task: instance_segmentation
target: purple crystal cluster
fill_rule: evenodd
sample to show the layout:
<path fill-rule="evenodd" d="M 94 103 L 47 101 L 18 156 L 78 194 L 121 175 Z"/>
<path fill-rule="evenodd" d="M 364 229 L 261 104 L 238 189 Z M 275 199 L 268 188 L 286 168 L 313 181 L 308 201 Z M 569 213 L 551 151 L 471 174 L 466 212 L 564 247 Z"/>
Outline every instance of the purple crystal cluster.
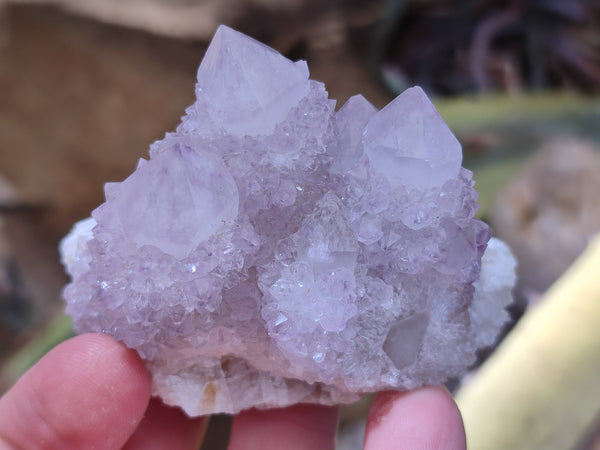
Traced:
<path fill-rule="evenodd" d="M 338 403 L 356 400 L 362 393 L 390 389 L 410 389 L 461 374 L 474 360 L 475 349 L 492 343 L 502 322 L 514 279 L 514 262 L 504 244 L 491 240 L 489 227 L 473 217 L 477 206 L 471 173 L 461 167 L 461 147 L 420 87 L 408 89 L 380 112 L 361 96 L 353 97 L 336 112 L 322 83 L 310 80 L 305 61 L 292 62 L 271 49 L 231 29 L 220 26 L 199 68 L 195 103 L 188 108 L 177 130 L 151 146 L 149 160 L 140 160 L 137 169 L 123 182 L 106 184 L 106 202 L 76 226 L 60 247 L 72 280 L 63 293 L 78 332 L 107 332 L 139 352 L 153 375 L 154 391 L 167 403 L 181 406 L 189 415 L 239 411 L 246 408 L 282 406 L 300 402 Z"/>

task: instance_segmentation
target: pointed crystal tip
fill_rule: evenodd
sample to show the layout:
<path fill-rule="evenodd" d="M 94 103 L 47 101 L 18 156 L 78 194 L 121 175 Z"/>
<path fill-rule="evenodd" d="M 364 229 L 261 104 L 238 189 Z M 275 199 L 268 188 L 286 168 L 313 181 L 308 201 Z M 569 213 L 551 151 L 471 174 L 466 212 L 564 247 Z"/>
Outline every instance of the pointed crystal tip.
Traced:
<path fill-rule="evenodd" d="M 393 186 L 408 185 L 424 188 L 441 185 L 448 179 L 456 176 L 461 166 L 462 156 L 461 146 L 423 90 L 419 87 L 413 87 L 406 90 L 392 102 L 371 118 L 365 129 L 363 136 L 364 149 L 373 167 L 379 172 L 385 175 Z"/>
<path fill-rule="evenodd" d="M 206 109 L 212 123 L 223 127 L 226 131 L 239 136 L 253 136 L 270 134 L 277 123 L 283 121 L 290 109 L 296 105 L 307 94 L 309 87 L 307 64 L 303 61 L 293 62 L 273 49 L 245 35 L 221 24 L 206 52 L 197 74 L 196 96 Z"/>

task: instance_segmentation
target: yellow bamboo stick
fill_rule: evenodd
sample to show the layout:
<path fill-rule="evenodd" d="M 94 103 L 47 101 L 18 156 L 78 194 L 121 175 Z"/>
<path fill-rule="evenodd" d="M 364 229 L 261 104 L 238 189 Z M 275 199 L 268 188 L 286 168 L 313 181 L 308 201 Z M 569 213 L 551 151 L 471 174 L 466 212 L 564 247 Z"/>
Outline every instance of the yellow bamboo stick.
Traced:
<path fill-rule="evenodd" d="M 549 290 L 541 304 L 526 314 L 491 357 L 480 369 L 471 381 L 457 393 L 457 402 L 462 412 L 467 433 L 468 449 L 473 450 L 556 450 L 572 449 L 600 413 L 600 235 L 598 235 L 574 264 Z"/>

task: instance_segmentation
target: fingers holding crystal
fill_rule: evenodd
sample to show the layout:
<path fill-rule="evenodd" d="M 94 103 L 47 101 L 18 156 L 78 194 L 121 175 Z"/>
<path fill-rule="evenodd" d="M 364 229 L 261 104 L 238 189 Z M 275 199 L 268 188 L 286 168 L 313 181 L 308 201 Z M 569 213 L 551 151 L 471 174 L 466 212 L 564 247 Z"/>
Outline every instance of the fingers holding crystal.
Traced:
<path fill-rule="evenodd" d="M 466 450 L 466 441 L 464 428 L 459 410 L 447 390 L 442 387 L 424 387 L 417 390 L 408 392 L 385 392 L 378 395 L 371 408 L 367 421 L 364 445 L 364 450 L 399 450 L 403 449 L 418 450 L 422 449 L 455 450 Z"/>
<path fill-rule="evenodd" d="M 14 448 L 73 449 L 91 448 L 108 449 L 121 448 L 141 420 L 150 398 L 150 376 L 137 354 L 109 336 L 96 334 L 86 334 L 68 340 L 51 351 L 32 367 L 0 401 L 0 442 Z"/>
<path fill-rule="evenodd" d="M 285 448 L 287 450 L 333 450 L 337 424 L 337 408 L 317 405 L 305 405 L 301 404 L 282 409 L 264 410 L 254 409 L 242 412 L 234 418 L 229 445 L 229 450 L 273 450 Z"/>

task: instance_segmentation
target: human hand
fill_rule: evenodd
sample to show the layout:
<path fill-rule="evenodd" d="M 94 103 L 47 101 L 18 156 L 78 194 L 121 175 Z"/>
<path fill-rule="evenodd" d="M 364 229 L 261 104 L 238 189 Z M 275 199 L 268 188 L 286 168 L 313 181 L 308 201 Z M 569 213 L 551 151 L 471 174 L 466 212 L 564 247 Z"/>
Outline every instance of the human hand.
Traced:
<path fill-rule="evenodd" d="M 0 400 L 0 449 L 135 449 L 199 449 L 208 418 L 189 418 L 179 409 L 165 406 L 158 399 L 151 399 L 151 378 L 136 353 L 108 336 L 99 334 L 84 334 L 64 342 L 51 351 L 26 373 Z M 364 449 L 465 449 L 465 435 L 459 411 L 450 396 L 442 387 L 428 387 L 407 393 L 387 392 L 379 395 L 372 406 L 367 423 Z M 337 422 L 337 408 L 316 405 L 297 405 L 283 409 L 245 411 L 234 417 L 229 446 L 230 450 L 308 449 L 315 450 L 333 449 Z"/>

